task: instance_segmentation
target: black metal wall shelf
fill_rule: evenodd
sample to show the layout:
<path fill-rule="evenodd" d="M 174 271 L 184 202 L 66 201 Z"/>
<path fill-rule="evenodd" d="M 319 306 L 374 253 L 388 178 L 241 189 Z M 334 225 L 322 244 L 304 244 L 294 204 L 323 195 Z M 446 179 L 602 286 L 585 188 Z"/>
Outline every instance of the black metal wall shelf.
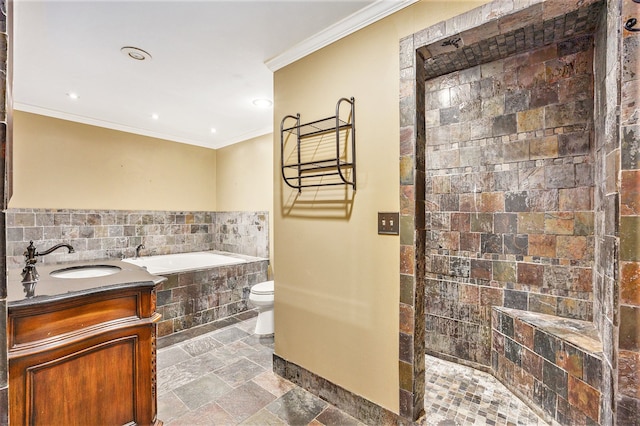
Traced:
<path fill-rule="evenodd" d="M 302 188 L 342 185 L 349 185 L 356 189 L 355 111 L 355 98 L 340 98 L 337 103 L 334 116 L 306 123 L 300 123 L 300 114 L 286 116 L 282 119 L 280 127 L 281 145 L 281 161 L 282 177 L 287 185 L 301 192 Z M 289 136 L 295 137 L 295 147 L 289 154 L 285 163 L 285 144 Z M 340 118 L 347 114 L 346 109 L 343 105 L 348 105 L 348 118 Z"/>

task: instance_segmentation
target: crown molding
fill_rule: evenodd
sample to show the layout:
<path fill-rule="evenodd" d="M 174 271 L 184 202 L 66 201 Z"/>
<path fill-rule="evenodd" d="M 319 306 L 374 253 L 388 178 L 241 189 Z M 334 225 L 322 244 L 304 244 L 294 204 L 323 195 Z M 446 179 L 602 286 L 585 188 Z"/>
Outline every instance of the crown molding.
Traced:
<path fill-rule="evenodd" d="M 272 132 L 272 128 L 268 128 L 258 129 L 227 140 L 215 142 L 205 142 L 166 134 L 147 130 L 83 116 L 17 102 L 13 102 L 13 109 L 16 110 L 45 116 L 108 129 L 175 142 L 182 143 L 212 149 L 218 149 L 239 142 L 264 135 Z"/>
<path fill-rule="evenodd" d="M 396 12 L 418 1 L 419 0 L 377 0 L 377 1 L 327 28 L 311 37 L 306 39 L 279 55 L 265 62 L 265 65 L 273 72 L 274 72 L 334 42 L 355 32 L 360 29 Z"/>

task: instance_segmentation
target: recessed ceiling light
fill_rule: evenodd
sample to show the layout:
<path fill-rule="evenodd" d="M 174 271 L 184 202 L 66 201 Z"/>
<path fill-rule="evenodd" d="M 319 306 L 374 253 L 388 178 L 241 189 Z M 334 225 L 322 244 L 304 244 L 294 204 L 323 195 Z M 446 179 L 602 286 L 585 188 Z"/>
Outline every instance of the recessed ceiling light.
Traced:
<path fill-rule="evenodd" d="M 267 108 L 272 106 L 273 104 L 273 102 L 271 100 L 267 99 L 256 99 L 252 102 L 254 106 L 262 108 Z"/>
<path fill-rule="evenodd" d="M 77 100 L 79 97 L 77 93 L 73 92 L 69 92 L 66 94 L 70 99 L 75 100 Z"/>
<path fill-rule="evenodd" d="M 153 120 L 157 120 L 159 119 L 159 115 L 155 113 L 154 112 L 151 116 L 151 117 Z"/>
<path fill-rule="evenodd" d="M 214 128 L 211 128 L 211 133 L 213 134 L 217 132 L 218 131 Z"/>
<path fill-rule="evenodd" d="M 139 48 L 130 46 L 125 46 L 120 49 L 123 54 L 131 59 L 138 61 L 143 61 L 152 59 L 151 55 L 147 52 Z"/>

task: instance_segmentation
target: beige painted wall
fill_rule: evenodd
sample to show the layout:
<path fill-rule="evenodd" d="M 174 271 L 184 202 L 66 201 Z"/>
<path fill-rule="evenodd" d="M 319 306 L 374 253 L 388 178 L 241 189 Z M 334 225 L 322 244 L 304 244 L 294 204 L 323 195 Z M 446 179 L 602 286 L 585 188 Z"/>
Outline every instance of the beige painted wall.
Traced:
<path fill-rule="evenodd" d="M 393 411 L 398 413 L 399 257 L 399 237 L 378 235 L 376 225 L 377 211 L 399 211 L 399 39 L 485 3 L 450 1 L 422 1 L 294 63 L 274 73 L 275 107 L 274 128 L 278 129 L 283 115 L 301 113 L 303 123 L 333 115 L 335 103 L 341 97 L 356 97 L 356 111 L 358 189 L 352 198 L 341 189 L 304 190 L 301 195 L 282 184 L 277 166 L 275 171 L 274 205 L 276 305 L 275 311 L 276 331 L 275 351 L 277 355 Z M 274 163 L 279 165 L 279 135 L 274 135 Z"/>
<path fill-rule="evenodd" d="M 55 208 L 161 210 L 177 211 L 182 210 L 216 211 L 216 151 L 212 150 L 38 115 L 19 111 L 14 111 L 14 146 L 14 191 L 9 208 Z"/>
<path fill-rule="evenodd" d="M 269 228 L 273 231 L 273 173 L 274 167 L 271 160 L 273 155 L 273 134 L 268 134 L 235 144 L 217 150 L 216 183 L 217 211 L 269 211 Z M 273 253 L 273 238 L 270 234 L 270 253 Z"/>
<path fill-rule="evenodd" d="M 217 153 L 216 182 L 217 206 L 219 211 L 246 211 L 271 210 L 273 202 L 273 165 L 271 161 L 273 153 L 273 134 L 268 134 L 219 149 Z"/>

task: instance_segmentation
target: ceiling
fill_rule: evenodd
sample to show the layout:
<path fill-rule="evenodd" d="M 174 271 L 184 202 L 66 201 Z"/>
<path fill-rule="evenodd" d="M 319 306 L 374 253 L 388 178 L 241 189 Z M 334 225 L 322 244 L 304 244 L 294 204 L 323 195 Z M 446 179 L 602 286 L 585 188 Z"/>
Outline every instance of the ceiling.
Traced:
<path fill-rule="evenodd" d="M 111 0 L 13 0 L 13 91 L 14 109 L 209 148 L 218 148 L 272 132 L 273 107 L 257 107 L 252 102 L 257 99 L 272 99 L 274 71 L 417 0 L 290 0 L 280 1 L 198 0 L 194 1 L 162 0 L 117 1 Z M 135 60 L 120 50 L 127 46 L 142 49 L 152 57 L 146 60 Z"/>

